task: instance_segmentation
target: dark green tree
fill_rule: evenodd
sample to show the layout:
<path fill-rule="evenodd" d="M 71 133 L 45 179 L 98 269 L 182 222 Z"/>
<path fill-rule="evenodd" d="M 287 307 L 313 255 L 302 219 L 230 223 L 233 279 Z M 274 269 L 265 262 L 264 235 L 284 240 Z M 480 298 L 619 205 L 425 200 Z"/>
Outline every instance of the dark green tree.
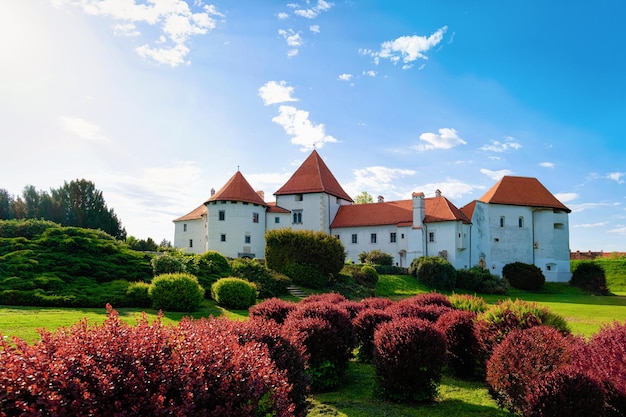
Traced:
<path fill-rule="evenodd" d="M 13 200 L 13 196 L 9 194 L 9 192 L 5 189 L 0 189 L 0 219 L 11 219 L 10 212 L 10 208 Z"/>

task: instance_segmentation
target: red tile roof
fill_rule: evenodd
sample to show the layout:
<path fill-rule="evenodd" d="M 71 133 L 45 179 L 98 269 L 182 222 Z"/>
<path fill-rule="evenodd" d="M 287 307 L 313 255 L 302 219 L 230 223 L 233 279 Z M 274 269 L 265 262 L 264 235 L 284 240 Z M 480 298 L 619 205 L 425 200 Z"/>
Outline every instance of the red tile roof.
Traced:
<path fill-rule="evenodd" d="M 250 185 L 241 173 L 238 171 L 233 175 L 223 187 L 207 200 L 207 202 L 214 201 L 236 201 L 245 202 L 267 206 L 263 199 L 259 195 Z"/>
<path fill-rule="evenodd" d="M 341 206 L 330 228 L 355 227 L 381 225 L 409 226 L 413 224 L 413 200 L 400 200 L 398 201 L 376 203 L 345 205 Z M 470 223 L 464 214 L 445 197 L 440 196 L 425 199 L 425 223 L 431 223 L 445 221 L 461 221 L 465 223 Z"/>
<path fill-rule="evenodd" d="M 268 204 L 268 212 L 273 213 L 290 213 L 290 211 L 276 205 L 276 202 L 271 202 L 266 204 Z"/>
<path fill-rule="evenodd" d="M 189 213 L 174 220 L 173 219 L 174 222 L 179 221 L 193 220 L 197 220 L 202 218 L 202 216 L 207 214 L 207 210 L 205 205 L 203 204 L 202 204 Z"/>
<path fill-rule="evenodd" d="M 352 198 L 345 192 L 324 162 L 315 149 L 282 187 L 273 194 L 276 195 L 302 194 L 323 192 L 343 199 L 352 202 Z"/>
<path fill-rule="evenodd" d="M 564 205 L 539 182 L 536 178 L 511 176 L 505 176 L 500 180 L 496 184 L 478 200 L 485 203 L 524 206 L 541 207 L 564 210 L 568 213 L 572 211 Z"/>
<path fill-rule="evenodd" d="M 471 220 L 472 219 L 477 200 L 473 200 L 473 201 L 466 205 L 460 209 L 463 214 L 469 219 Z"/>

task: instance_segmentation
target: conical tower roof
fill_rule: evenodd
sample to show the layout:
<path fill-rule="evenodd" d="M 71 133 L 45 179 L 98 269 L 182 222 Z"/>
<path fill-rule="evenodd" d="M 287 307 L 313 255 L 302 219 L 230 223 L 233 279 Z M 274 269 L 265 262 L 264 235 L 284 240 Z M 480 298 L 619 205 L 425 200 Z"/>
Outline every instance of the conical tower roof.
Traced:
<path fill-rule="evenodd" d="M 256 191 L 254 190 L 241 173 L 238 170 L 228 181 L 223 187 L 207 200 L 207 202 L 216 201 L 237 201 L 258 204 L 264 206 L 268 206 Z"/>
<path fill-rule="evenodd" d="M 529 177 L 505 176 L 479 199 L 480 202 L 486 203 L 525 206 L 543 207 L 563 210 L 569 213 L 572 211 L 562 203 L 535 178 Z"/>
<path fill-rule="evenodd" d="M 352 202 L 352 198 L 344 191 L 330 170 L 315 149 L 290 178 L 274 195 L 285 195 L 315 193 L 326 193 L 343 199 Z"/>

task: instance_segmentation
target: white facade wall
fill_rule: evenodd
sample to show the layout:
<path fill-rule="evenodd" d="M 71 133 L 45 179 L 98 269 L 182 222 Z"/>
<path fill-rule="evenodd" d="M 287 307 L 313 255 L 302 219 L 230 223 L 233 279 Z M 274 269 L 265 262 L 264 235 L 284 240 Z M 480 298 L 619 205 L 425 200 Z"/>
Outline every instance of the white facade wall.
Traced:
<path fill-rule="evenodd" d="M 266 215 L 266 230 L 272 230 L 288 228 L 292 226 L 292 217 L 291 213 L 274 213 L 268 212 Z"/>
<path fill-rule="evenodd" d="M 291 217 L 287 224 L 283 224 L 282 227 L 290 227 L 294 230 L 311 230 L 315 232 L 321 231 L 326 233 L 330 233 L 330 224 L 336 215 L 340 205 L 345 204 L 349 204 L 349 202 L 325 193 L 308 193 L 304 194 L 282 195 L 276 196 L 276 205 L 280 207 L 291 211 Z M 301 213 L 301 221 L 294 220 L 294 213 L 297 217 L 297 213 Z"/>
<path fill-rule="evenodd" d="M 567 282 L 571 279 L 570 266 L 570 257 L 568 215 L 565 211 L 539 210 L 535 212 L 535 265 L 541 268 L 547 281 L 563 282 Z"/>
<path fill-rule="evenodd" d="M 350 227 L 331 229 L 332 236 L 338 236 L 346 251 L 346 261 L 350 260 L 355 263 L 359 263 L 359 253 L 366 252 L 377 249 L 389 254 L 393 255 L 393 264 L 398 266 L 409 267 L 406 263 L 406 254 L 410 237 L 405 233 L 408 228 L 404 227 L 400 228 L 394 225 L 383 225 L 379 226 L 359 227 Z M 395 233 L 396 242 L 392 242 L 391 234 Z M 357 242 L 353 244 L 352 235 L 356 235 Z M 375 235 L 375 242 L 372 242 L 372 235 Z"/>
<path fill-rule="evenodd" d="M 469 225 L 466 225 L 459 221 L 445 221 L 425 224 L 424 228 L 426 239 L 426 256 L 439 256 L 446 259 L 457 269 L 470 267 L 469 248 Z"/>
<path fill-rule="evenodd" d="M 206 219 L 204 216 L 199 219 L 183 220 L 174 222 L 175 226 L 174 241 L 173 246 L 177 248 L 184 249 L 186 253 L 202 254 L 206 252 L 207 248 L 207 236 Z"/>
<path fill-rule="evenodd" d="M 247 256 L 264 257 L 265 241 L 266 208 L 260 205 L 233 201 L 214 201 L 207 203 L 208 249 L 219 252 L 225 256 L 233 258 Z M 224 214 L 223 220 L 219 220 L 221 210 Z M 256 213 L 258 221 L 253 220 Z M 245 242 L 248 235 L 250 242 Z"/>

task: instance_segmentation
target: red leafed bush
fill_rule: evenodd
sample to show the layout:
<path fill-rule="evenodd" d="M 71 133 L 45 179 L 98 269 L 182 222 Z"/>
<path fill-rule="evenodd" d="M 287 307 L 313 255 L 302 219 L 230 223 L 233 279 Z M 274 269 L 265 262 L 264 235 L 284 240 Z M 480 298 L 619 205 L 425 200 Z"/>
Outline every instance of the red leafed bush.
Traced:
<path fill-rule="evenodd" d="M 348 314 L 351 320 L 352 320 L 366 307 L 361 303 L 356 301 L 352 301 L 348 300 L 349 301 L 344 301 L 337 304 L 336 305 L 340 308 L 344 309 Z"/>
<path fill-rule="evenodd" d="M 573 366 L 567 366 L 553 371 L 532 382 L 525 400 L 525 417 L 560 417 L 564 416 L 575 417 L 603 416 L 605 397 L 602 385 L 596 378 Z"/>
<path fill-rule="evenodd" d="M 294 310 L 297 306 L 295 303 L 275 298 L 271 298 L 265 300 L 262 302 L 251 307 L 249 310 L 250 317 L 272 320 L 279 324 L 282 324 L 290 312 Z"/>
<path fill-rule="evenodd" d="M 446 295 L 440 293 L 434 292 L 419 294 L 409 298 L 411 300 L 417 304 L 426 305 L 435 305 L 447 307 L 453 307 L 449 299 Z"/>
<path fill-rule="evenodd" d="M 200 331 L 194 322 L 186 319 L 176 327 L 163 325 L 159 319 L 150 324 L 145 317 L 134 326 L 123 323 L 114 310 L 110 310 L 107 320 L 100 326 L 91 326 L 84 320 L 68 329 L 52 333 L 42 333 L 42 342 L 30 346 L 17 340 L 15 347 L 3 341 L 0 350 L 0 416 L 26 415 L 67 416 L 207 416 L 293 415 L 294 406 L 289 399 L 290 386 L 284 372 L 280 371 L 272 361 L 265 345 L 261 343 L 240 343 L 232 333 Z"/>
<path fill-rule="evenodd" d="M 333 304 L 342 303 L 340 302 L 348 301 L 346 297 L 338 293 L 334 292 L 327 292 L 329 293 L 313 294 L 308 296 L 301 301 L 301 303 L 306 303 L 327 302 Z"/>
<path fill-rule="evenodd" d="M 588 370 L 591 374 L 601 381 L 604 387 L 608 405 L 607 414 L 611 416 L 626 416 L 626 322 L 622 324 L 616 322 L 611 325 L 602 327 L 577 354 L 575 360 L 578 367 L 584 370 Z"/>
<path fill-rule="evenodd" d="M 436 327 L 445 334 L 447 342 L 447 361 L 455 376 L 462 378 L 472 378 L 475 374 L 478 358 L 479 349 L 474 327 L 475 325 L 476 314 L 470 311 L 454 310 L 440 316 L 436 323 Z"/>
<path fill-rule="evenodd" d="M 339 385 L 346 370 L 355 345 L 354 330 L 348 313 L 343 309 L 327 302 L 311 302 L 298 305 L 297 309 L 290 313 L 283 326 L 283 330 L 291 341 L 302 347 L 307 357 L 307 371 L 311 379 L 311 388 L 317 391 L 324 391 L 335 387 Z"/>
<path fill-rule="evenodd" d="M 491 357 L 487 363 L 486 373 L 486 381 L 492 395 L 500 406 L 512 412 L 521 412 L 527 409 L 526 397 L 529 392 L 529 388 L 534 385 L 548 373 L 567 365 L 571 359 L 575 350 L 574 339 L 564 336 L 554 328 L 547 326 L 538 326 L 522 330 L 517 329 L 510 332 L 506 338 L 495 348 Z"/>
<path fill-rule="evenodd" d="M 375 348 L 373 360 L 378 388 L 384 397 L 399 401 L 431 401 L 436 395 L 442 372 L 442 368 L 445 362 L 446 348 L 445 336 L 430 322 L 416 318 L 396 318 L 391 321 L 380 324 L 375 332 L 374 341 Z"/>
<path fill-rule="evenodd" d="M 362 300 L 361 299 L 361 303 L 367 308 L 381 309 L 385 309 L 394 303 L 390 298 L 376 297 L 370 297 Z"/>
<path fill-rule="evenodd" d="M 382 323 L 387 322 L 392 320 L 392 315 L 380 309 L 366 308 L 359 313 L 353 320 L 353 324 L 355 332 L 356 340 L 358 347 L 359 347 L 357 357 L 361 362 L 368 363 L 372 361 L 374 349 L 374 333 L 377 327 Z"/>
<path fill-rule="evenodd" d="M 423 319 L 434 323 L 441 315 L 453 310 L 451 309 L 453 308 L 437 304 L 425 304 L 415 297 L 404 299 L 396 302 L 387 308 L 385 311 L 391 314 L 395 317 L 405 318 L 410 317 Z"/>

